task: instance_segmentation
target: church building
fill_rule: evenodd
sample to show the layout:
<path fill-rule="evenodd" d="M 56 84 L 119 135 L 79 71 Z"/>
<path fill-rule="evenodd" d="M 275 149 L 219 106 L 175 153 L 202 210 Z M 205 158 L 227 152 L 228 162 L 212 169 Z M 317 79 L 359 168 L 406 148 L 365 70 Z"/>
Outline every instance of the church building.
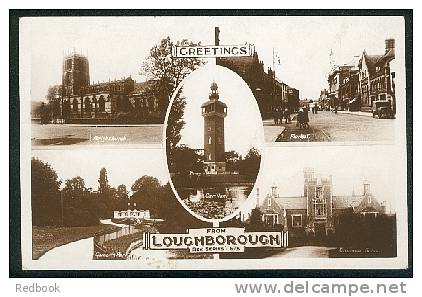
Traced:
<path fill-rule="evenodd" d="M 86 56 L 74 52 L 65 56 L 63 61 L 62 76 L 62 84 L 57 98 L 60 104 L 60 115 L 55 116 L 66 120 L 66 123 L 94 121 L 98 122 L 114 120 L 126 113 L 130 112 L 145 116 L 150 115 L 154 113 L 159 114 L 158 99 L 151 90 L 157 81 L 152 80 L 142 83 L 137 83 L 130 77 L 117 80 L 110 80 L 105 82 L 91 83 L 90 79 L 89 62 Z"/>

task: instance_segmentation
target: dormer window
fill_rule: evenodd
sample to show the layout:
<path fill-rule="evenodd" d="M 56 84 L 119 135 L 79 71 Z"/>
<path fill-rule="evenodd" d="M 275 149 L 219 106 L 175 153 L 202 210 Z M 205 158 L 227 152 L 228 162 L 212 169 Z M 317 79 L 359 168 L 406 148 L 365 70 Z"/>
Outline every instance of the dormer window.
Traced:
<path fill-rule="evenodd" d="M 268 198 L 267 205 L 269 207 L 271 207 L 271 198 Z"/>

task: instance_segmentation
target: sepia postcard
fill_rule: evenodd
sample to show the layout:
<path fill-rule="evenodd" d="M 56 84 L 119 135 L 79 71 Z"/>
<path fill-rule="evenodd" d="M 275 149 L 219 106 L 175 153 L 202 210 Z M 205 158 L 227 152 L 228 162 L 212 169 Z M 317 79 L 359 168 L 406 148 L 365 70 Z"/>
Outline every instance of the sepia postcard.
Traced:
<path fill-rule="evenodd" d="M 406 110 L 410 101 L 406 93 L 406 46 L 405 17 L 397 16 L 181 16 L 25 17 L 19 19 L 19 40 L 21 223 L 22 270 L 214 270 L 319 269 L 405 269 L 409 267 L 409 231 L 407 176 Z"/>

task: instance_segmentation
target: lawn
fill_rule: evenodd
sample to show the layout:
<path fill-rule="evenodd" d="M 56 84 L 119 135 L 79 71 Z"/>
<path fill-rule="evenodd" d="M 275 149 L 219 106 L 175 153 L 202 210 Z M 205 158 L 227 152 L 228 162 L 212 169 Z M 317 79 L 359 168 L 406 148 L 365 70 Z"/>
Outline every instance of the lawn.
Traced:
<path fill-rule="evenodd" d="M 95 225 L 97 226 L 79 227 L 57 227 L 51 226 L 41 227 L 33 226 L 32 231 L 32 257 L 34 260 L 38 259 L 48 251 L 56 247 L 64 245 L 78 240 L 87 238 L 116 231 L 120 229 L 119 227 L 112 225 Z"/>

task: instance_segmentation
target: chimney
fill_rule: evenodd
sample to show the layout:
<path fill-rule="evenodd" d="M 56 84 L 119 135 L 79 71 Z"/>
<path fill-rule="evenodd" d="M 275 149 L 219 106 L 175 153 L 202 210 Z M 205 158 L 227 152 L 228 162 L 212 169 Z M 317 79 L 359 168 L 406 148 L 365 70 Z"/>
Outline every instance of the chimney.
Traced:
<path fill-rule="evenodd" d="M 220 32 L 219 27 L 215 27 L 215 45 L 218 46 L 220 45 L 220 41 L 219 34 Z"/>
<path fill-rule="evenodd" d="M 386 53 L 391 50 L 394 50 L 395 46 L 395 39 L 386 39 L 385 42 L 385 53 Z"/>
<path fill-rule="evenodd" d="M 366 196 L 370 195 L 370 185 L 368 181 L 366 179 L 364 182 L 364 196 Z"/>
<path fill-rule="evenodd" d="M 277 185 L 276 187 L 275 185 L 271 187 L 272 191 L 272 195 L 273 197 L 277 197 Z"/>
<path fill-rule="evenodd" d="M 273 75 L 273 72 L 271 68 L 269 66 L 268 70 L 268 74 L 272 79 Z"/>

